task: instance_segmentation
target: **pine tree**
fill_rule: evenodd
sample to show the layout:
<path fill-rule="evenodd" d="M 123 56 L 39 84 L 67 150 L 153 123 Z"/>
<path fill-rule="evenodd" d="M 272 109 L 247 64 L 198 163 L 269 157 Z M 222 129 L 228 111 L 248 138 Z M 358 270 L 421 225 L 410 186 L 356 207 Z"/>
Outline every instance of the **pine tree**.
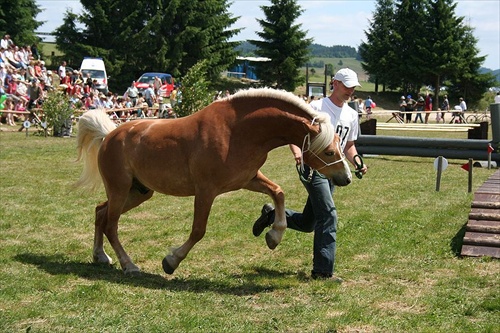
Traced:
<path fill-rule="evenodd" d="M 416 94 L 423 83 L 422 71 L 425 65 L 420 61 L 420 55 L 422 51 L 422 40 L 428 37 L 425 31 L 425 23 L 426 7 L 428 0 L 415 1 L 409 0 L 402 0 L 396 7 L 393 35 L 394 37 L 394 69 L 391 73 L 392 78 L 399 81 L 398 86 L 402 87 L 404 91 L 414 91 Z"/>
<path fill-rule="evenodd" d="M 35 0 L 2 0 L 0 7 L 0 33 L 1 39 L 5 34 L 9 34 L 16 45 L 24 46 L 39 42 L 40 38 L 35 35 L 35 30 L 43 24 L 43 22 L 36 21 L 36 15 L 42 11 L 37 5 Z"/>
<path fill-rule="evenodd" d="M 78 16 L 70 11 L 67 11 L 64 16 L 62 25 L 55 30 L 57 48 L 64 53 L 64 60 L 71 66 L 75 66 L 81 62 L 83 56 L 88 55 L 83 35 L 77 27 Z"/>
<path fill-rule="evenodd" d="M 462 17 L 457 17 L 455 13 L 456 4 L 451 0 L 424 0 L 420 1 L 402 0 L 395 4 L 395 12 L 391 20 L 391 0 L 378 0 L 374 20 L 366 34 L 367 42 L 361 43 L 359 51 L 362 57 L 364 69 L 384 84 L 389 84 L 389 88 L 400 88 L 405 92 L 419 92 L 421 85 L 431 85 L 435 88 L 436 94 L 433 105 L 435 108 L 439 107 L 439 93 L 442 83 L 446 80 L 452 94 L 467 96 L 471 104 L 481 97 L 488 85 L 493 85 L 492 76 L 478 73 L 480 66 L 484 61 L 485 57 L 478 56 L 477 43 L 471 28 L 464 25 Z"/>
<path fill-rule="evenodd" d="M 233 63 L 236 56 L 234 49 L 237 43 L 228 41 L 241 29 L 228 29 L 237 20 L 228 11 L 228 0 L 159 0 L 155 1 L 143 0 L 81 0 L 85 13 L 76 17 L 76 21 L 85 27 L 79 31 L 69 18 L 71 13 L 65 15 L 68 19 L 56 32 L 58 45 L 64 53 L 80 53 L 80 59 L 86 56 L 103 56 L 109 73 L 117 82 L 121 82 L 125 87 L 141 73 L 148 71 L 168 72 L 179 78 L 186 74 L 190 68 L 203 59 L 208 59 L 207 75 L 212 78 Z M 74 37 L 76 44 L 63 43 L 66 34 Z"/>
<path fill-rule="evenodd" d="M 364 70 L 370 73 L 370 77 L 375 79 L 375 92 L 378 92 L 378 83 L 394 85 L 391 79 L 393 76 L 393 64 L 396 58 L 396 52 L 393 39 L 394 7 L 394 0 L 380 0 L 377 3 L 372 22 L 368 31 L 364 31 L 368 42 L 362 42 L 359 48 L 360 55 L 363 61 L 362 66 Z"/>
<path fill-rule="evenodd" d="M 451 90 L 450 88 L 451 93 L 457 97 L 462 97 L 467 100 L 469 108 L 482 98 L 483 95 L 487 88 L 493 86 L 496 80 L 491 73 L 482 74 L 478 72 L 485 59 L 485 56 L 479 56 L 479 51 L 477 48 L 477 40 L 473 34 L 473 29 L 465 25 L 462 30 L 462 35 L 460 41 L 459 58 L 459 62 L 456 63 L 457 69 L 455 76 L 450 79 L 452 83 Z"/>
<path fill-rule="evenodd" d="M 421 40 L 422 45 L 418 60 L 420 61 L 419 67 L 423 68 L 424 80 L 434 86 L 435 91 L 439 92 L 443 80 L 456 75 L 459 67 L 457 64 L 461 62 L 460 46 L 463 35 L 463 18 L 456 17 L 455 13 L 456 4 L 451 0 L 436 0 L 429 3 L 425 20 L 424 28 L 427 38 Z M 439 106 L 439 94 L 436 94 L 433 105 L 435 109 Z"/>
<path fill-rule="evenodd" d="M 207 0 L 203 1 L 191 0 L 193 6 L 188 18 L 187 24 L 189 31 L 183 31 L 179 37 L 175 38 L 175 43 L 182 43 L 184 54 L 178 68 L 181 73 L 185 73 L 198 62 L 203 59 L 207 60 L 207 75 L 212 79 L 219 76 L 222 71 L 227 68 L 229 64 L 233 63 L 236 57 L 236 51 L 233 49 L 239 44 L 236 42 L 230 42 L 229 39 L 240 31 L 240 29 L 226 29 L 236 22 L 237 18 L 234 18 L 228 11 L 229 6 L 226 0 Z M 182 9 L 178 14 L 180 18 L 185 17 L 184 7 L 186 6 L 186 1 L 182 0 Z"/>
<path fill-rule="evenodd" d="M 306 38 L 306 32 L 301 30 L 301 24 L 293 24 L 303 11 L 296 0 L 271 0 L 271 6 L 261 6 L 266 18 L 258 21 L 263 30 L 256 34 L 263 40 L 250 40 L 249 42 L 258 47 L 255 52 L 258 56 L 270 58 L 269 62 L 263 62 L 256 68 L 256 72 L 263 84 L 290 91 L 294 91 L 297 86 L 305 81 L 299 70 L 307 61 L 309 57 L 309 52 L 308 47 L 312 44 L 312 39 Z"/>

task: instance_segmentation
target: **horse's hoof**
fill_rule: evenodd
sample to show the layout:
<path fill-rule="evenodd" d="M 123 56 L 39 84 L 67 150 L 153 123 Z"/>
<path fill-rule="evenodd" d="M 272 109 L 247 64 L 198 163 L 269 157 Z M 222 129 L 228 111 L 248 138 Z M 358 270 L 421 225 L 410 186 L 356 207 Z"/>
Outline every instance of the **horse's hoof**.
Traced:
<path fill-rule="evenodd" d="M 139 276 L 141 273 L 141 271 L 139 270 L 124 270 L 124 273 L 125 275 L 134 277 L 135 276 Z"/>
<path fill-rule="evenodd" d="M 272 230 L 268 232 L 265 237 L 267 245 L 269 249 L 273 250 L 278 246 L 279 242 L 278 240 L 278 242 L 274 239 L 270 233 Z"/>
<path fill-rule="evenodd" d="M 175 268 L 171 266 L 167 259 L 167 257 L 165 257 L 162 261 L 162 266 L 165 273 L 169 274 L 173 274 L 175 270 Z"/>
<path fill-rule="evenodd" d="M 125 275 L 136 276 L 140 274 L 140 269 L 136 266 L 134 264 L 130 264 L 123 268 L 123 270 Z"/>
<path fill-rule="evenodd" d="M 105 264 L 112 265 L 113 263 L 112 259 L 105 253 L 100 253 L 102 254 L 97 254 L 93 255 L 93 262 L 99 264 Z"/>

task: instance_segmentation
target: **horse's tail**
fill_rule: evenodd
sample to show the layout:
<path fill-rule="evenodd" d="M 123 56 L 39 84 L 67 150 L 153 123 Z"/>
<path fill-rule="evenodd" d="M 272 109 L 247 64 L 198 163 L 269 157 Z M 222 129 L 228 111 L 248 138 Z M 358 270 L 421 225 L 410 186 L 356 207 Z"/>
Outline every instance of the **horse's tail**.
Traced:
<path fill-rule="evenodd" d="M 77 161 L 83 160 L 83 169 L 79 179 L 74 185 L 74 187 L 82 187 L 91 190 L 96 190 L 102 182 L 99 170 L 97 155 L 103 140 L 107 134 L 116 128 L 116 124 L 110 119 L 106 112 L 100 109 L 86 111 L 78 121 L 77 146 L 78 156 Z"/>

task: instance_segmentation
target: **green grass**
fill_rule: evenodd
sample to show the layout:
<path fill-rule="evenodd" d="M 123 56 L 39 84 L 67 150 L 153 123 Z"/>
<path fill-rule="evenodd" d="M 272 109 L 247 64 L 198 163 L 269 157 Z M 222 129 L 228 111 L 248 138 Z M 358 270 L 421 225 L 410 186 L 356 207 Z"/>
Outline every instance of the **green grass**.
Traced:
<path fill-rule="evenodd" d="M 310 61 L 313 63 L 317 63 L 321 61 L 326 65 L 330 64 L 333 65 L 334 71 L 335 72 L 342 68 L 349 68 L 355 71 L 358 75 L 360 81 L 364 81 L 363 84 L 363 90 L 367 89 L 366 85 L 368 80 L 368 76 L 366 76 L 365 72 L 362 67 L 360 61 L 353 58 L 331 58 L 313 57 Z M 324 76 L 324 67 L 320 68 L 314 67 L 309 67 L 309 82 L 319 82 L 323 83 L 325 79 Z M 304 76 L 306 75 L 306 67 L 303 67 L 301 70 Z M 370 87 L 375 86 L 371 83 L 367 85 Z M 366 90 L 367 91 L 374 91 L 374 89 Z M 314 73 L 311 72 L 311 69 L 314 69 Z M 326 81 L 329 82 L 329 76 Z"/>
<path fill-rule="evenodd" d="M 335 199 L 340 217 L 336 273 L 346 280 L 340 285 L 310 280 L 312 235 L 288 230 L 276 251 L 268 250 L 263 237 L 253 238 L 251 227 L 263 203 L 270 201 L 266 196 L 242 190 L 220 196 L 213 205 L 206 236 L 191 252 L 171 277 L 162 272 L 161 261 L 170 246 L 181 245 L 190 231 L 193 199 L 170 197 L 156 194 L 150 201 L 122 216 L 119 229 L 122 243 L 144 273 L 136 277 L 124 276 L 117 264 L 112 267 L 91 264 L 94 206 L 105 198 L 102 191 L 92 195 L 69 191 L 69 187 L 78 177 L 82 166 L 74 162 L 76 156 L 75 139 L 46 138 L 15 132 L 0 132 L 0 332 L 400 332 L 499 332 L 500 298 L 500 265 L 498 259 L 457 257 L 473 194 L 467 192 L 467 173 L 460 168 L 464 161 L 452 160 L 443 175 L 440 192 L 435 192 L 434 158 L 384 157 L 364 158 L 370 169 L 364 178 L 336 191 Z M 263 172 L 284 188 L 288 207 L 300 209 L 304 203 L 305 191 L 296 176 L 291 155 L 286 146 L 271 152 Z M 473 191 L 477 189 L 495 170 L 474 168 Z M 117 260 L 106 241 L 105 248 Z"/>
<path fill-rule="evenodd" d="M 55 43 L 50 43 L 44 42 L 39 44 L 40 50 L 40 51 L 42 58 L 46 63 L 46 68 L 56 70 L 59 65 L 58 63 L 52 63 L 52 55 L 57 56 L 62 56 L 63 54 L 62 52 L 58 50 Z"/>

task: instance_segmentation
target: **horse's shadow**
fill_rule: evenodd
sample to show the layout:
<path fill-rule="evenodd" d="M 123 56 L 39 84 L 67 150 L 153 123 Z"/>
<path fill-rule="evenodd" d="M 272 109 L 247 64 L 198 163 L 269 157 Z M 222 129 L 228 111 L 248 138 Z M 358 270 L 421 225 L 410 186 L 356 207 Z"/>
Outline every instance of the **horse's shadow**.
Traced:
<path fill-rule="evenodd" d="M 281 282 L 274 285 L 269 283 L 269 278 L 273 278 L 297 274 L 292 272 L 283 272 L 271 270 L 260 267 L 254 267 L 253 272 L 236 275 L 230 280 L 236 283 L 229 283 L 222 280 L 195 277 L 166 279 L 161 275 L 142 272 L 140 274 L 132 276 L 125 275 L 122 270 L 110 265 L 98 264 L 75 261 L 70 260 L 62 255 L 47 255 L 28 253 L 23 253 L 15 256 L 15 260 L 22 263 L 32 265 L 52 275 L 61 275 L 72 274 L 91 281 L 104 280 L 112 283 L 121 284 L 152 289 L 167 289 L 173 291 L 180 291 L 203 292 L 211 291 L 223 294 L 246 295 L 252 295 L 257 293 L 273 291 L 277 289 L 286 289 L 292 287 Z"/>

